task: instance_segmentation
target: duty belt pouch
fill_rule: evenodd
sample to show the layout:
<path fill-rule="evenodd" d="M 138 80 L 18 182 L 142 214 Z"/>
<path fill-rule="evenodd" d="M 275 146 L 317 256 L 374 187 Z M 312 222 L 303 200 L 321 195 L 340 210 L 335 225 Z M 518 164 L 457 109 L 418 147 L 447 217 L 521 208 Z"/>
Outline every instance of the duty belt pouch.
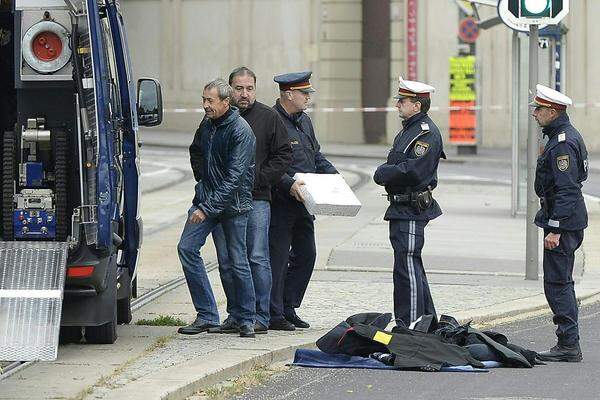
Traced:
<path fill-rule="evenodd" d="M 422 192 L 418 192 L 416 193 L 416 197 L 414 201 L 415 204 L 414 204 L 419 213 L 424 211 L 428 209 L 432 205 L 433 201 L 431 190 L 428 187 L 427 190 Z"/>

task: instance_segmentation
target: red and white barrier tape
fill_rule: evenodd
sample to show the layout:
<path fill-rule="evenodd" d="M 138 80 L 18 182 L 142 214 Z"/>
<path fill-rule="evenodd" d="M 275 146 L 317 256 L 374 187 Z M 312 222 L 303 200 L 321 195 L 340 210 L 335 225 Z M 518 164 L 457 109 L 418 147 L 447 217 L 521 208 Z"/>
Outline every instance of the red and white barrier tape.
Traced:
<path fill-rule="evenodd" d="M 310 108 L 306 110 L 308 113 L 312 112 L 335 113 L 342 112 L 342 113 L 365 112 L 397 112 L 397 107 L 323 107 L 321 108 Z M 446 110 L 455 111 L 466 110 L 471 111 L 488 110 L 495 111 L 508 110 L 511 108 L 503 105 L 492 105 L 490 106 L 469 106 L 465 107 L 457 106 L 451 106 L 445 107 L 433 106 L 429 109 L 432 111 L 439 111 Z M 196 113 L 203 114 L 205 109 L 199 108 L 165 108 L 162 112 L 169 113 Z M 576 103 L 569 107 L 572 108 L 600 108 L 600 103 Z"/>

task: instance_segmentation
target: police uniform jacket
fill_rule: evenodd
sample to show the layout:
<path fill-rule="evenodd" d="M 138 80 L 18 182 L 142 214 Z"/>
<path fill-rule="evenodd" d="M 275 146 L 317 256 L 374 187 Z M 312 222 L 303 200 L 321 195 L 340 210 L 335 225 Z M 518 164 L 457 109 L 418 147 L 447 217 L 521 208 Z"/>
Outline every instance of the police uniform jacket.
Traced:
<path fill-rule="evenodd" d="M 588 170 L 587 151 L 583 140 L 579 132 L 572 126 L 566 113 L 557 118 L 549 125 L 543 128 L 543 132 L 549 139 L 537 162 L 535 185 L 536 194 L 540 197 L 542 207 L 538 212 L 535 218 L 536 225 L 554 232 L 582 230 L 587 227 L 588 220 L 586 208 L 581 190 L 583 181 L 587 180 Z"/>
<path fill-rule="evenodd" d="M 374 175 L 374 181 L 378 184 L 384 186 L 388 195 L 407 194 L 425 191 L 429 187 L 432 191 L 437 185 L 437 170 L 440 158 L 445 158 L 442 139 L 438 128 L 426 113 L 419 113 L 401 122 L 404 128 L 395 138 L 393 146 L 388 155 L 387 162 L 378 167 Z M 391 202 L 384 217 L 385 220 L 415 220 L 428 221 L 437 217 L 442 214 L 439 204 L 434 199 L 430 207 L 422 211 L 409 204 Z"/>
<path fill-rule="evenodd" d="M 303 112 L 296 113 L 292 115 L 288 114 L 277 99 L 277 101 L 273 108 L 278 112 L 282 119 L 287 131 L 292 149 L 293 156 L 293 160 L 286 173 L 282 177 L 278 184 L 273 187 L 273 195 L 288 200 L 293 200 L 297 202 L 289 193 L 290 189 L 294 182 L 293 177 L 295 173 L 312 173 L 335 174 L 339 172 L 336 169 L 320 152 L 320 146 L 316 138 L 311 120 L 307 114 Z"/>

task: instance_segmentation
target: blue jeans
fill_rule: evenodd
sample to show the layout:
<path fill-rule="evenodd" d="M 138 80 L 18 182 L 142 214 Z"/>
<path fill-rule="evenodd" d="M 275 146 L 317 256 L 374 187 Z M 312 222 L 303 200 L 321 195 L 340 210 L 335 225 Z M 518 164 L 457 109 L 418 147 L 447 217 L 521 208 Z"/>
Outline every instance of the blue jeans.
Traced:
<path fill-rule="evenodd" d="M 269 245 L 270 203 L 266 201 L 253 201 L 253 209 L 249 213 L 248 223 L 246 233 L 246 242 L 256 301 L 256 320 L 268 328 L 270 320 L 270 314 L 269 310 L 272 279 L 269 252 Z M 239 321 L 240 309 L 238 303 L 240 292 L 234 290 L 232 269 L 232 265 L 226 245 L 224 230 L 220 225 L 214 229 L 212 234 L 217 252 L 221 280 L 227 299 L 227 311 L 234 320 Z M 242 293 L 243 298 L 247 295 Z"/>
<path fill-rule="evenodd" d="M 241 325 L 255 326 L 255 299 L 252 279 L 247 257 L 246 238 L 246 231 L 248 220 L 248 213 L 225 219 L 207 218 L 202 223 L 196 224 L 189 223 L 189 217 L 197 208 L 193 205 L 188 212 L 188 217 L 178 245 L 178 253 L 186 279 L 192 300 L 198 316 L 199 322 L 219 325 L 219 317 L 216 303 L 200 251 L 208 236 L 217 225 L 221 225 L 224 235 L 226 248 L 231 258 L 232 285 L 236 293 L 245 293 L 239 297 L 239 321 Z"/>

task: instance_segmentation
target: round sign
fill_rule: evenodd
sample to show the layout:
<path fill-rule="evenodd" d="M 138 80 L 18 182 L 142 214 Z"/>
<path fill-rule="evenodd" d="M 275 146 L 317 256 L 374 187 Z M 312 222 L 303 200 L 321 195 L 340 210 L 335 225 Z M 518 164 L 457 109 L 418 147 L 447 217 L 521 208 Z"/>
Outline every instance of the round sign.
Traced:
<path fill-rule="evenodd" d="M 461 40 L 466 43 L 474 43 L 479 35 L 479 28 L 476 20 L 472 17 L 467 17 L 460 22 L 458 35 Z"/>

